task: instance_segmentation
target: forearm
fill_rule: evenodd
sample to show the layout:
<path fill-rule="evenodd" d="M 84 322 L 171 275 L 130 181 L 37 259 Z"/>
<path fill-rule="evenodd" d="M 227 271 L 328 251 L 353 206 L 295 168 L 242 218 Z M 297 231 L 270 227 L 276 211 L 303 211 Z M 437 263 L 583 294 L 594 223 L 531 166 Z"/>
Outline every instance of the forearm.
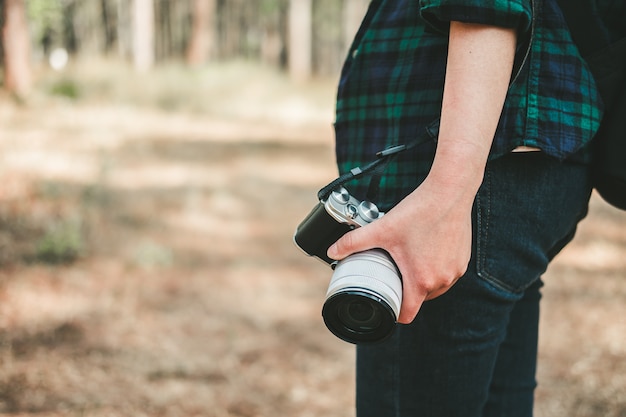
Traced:
<path fill-rule="evenodd" d="M 512 70 L 516 38 L 515 31 L 493 27 L 452 23 L 438 145 L 432 168 L 426 180 L 378 221 L 346 234 L 328 250 L 330 258 L 341 259 L 350 254 L 372 248 L 383 248 L 392 256 L 403 277 L 403 298 L 399 322 L 408 323 L 412 321 L 424 300 L 435 298 L 447 291 L 466 270 L 471 256 L 472 229 L 471 224 L 471 208 L 484 174 L 484 170 L 503 105 Z"/>
<path fill-rule="evenodd" d="M 447 190 L 471 204 L 482 179 L 485 166 L 502 109 L 512 72 L 516 41 L 516 31 L 509 29 L 456 22 L 452 22 L 450 28 L 450 39 L 438 145 L 435 158 L 429 179 L 441 192 Z"/>

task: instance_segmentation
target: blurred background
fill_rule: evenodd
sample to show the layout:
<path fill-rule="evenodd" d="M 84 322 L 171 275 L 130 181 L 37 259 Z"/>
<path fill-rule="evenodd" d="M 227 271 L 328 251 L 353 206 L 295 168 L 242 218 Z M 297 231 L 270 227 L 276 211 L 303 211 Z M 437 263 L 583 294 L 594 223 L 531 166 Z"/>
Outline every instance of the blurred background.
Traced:
<path fill-rule="evenodd" d="M 335 89 L 344 56 L 369 2 L 363 0 L 0 0 L 0 416 L 83 416 L 336 417 L 354 415 L 354 350 L 327 332 L 319 315 L 331 269 L 301 254 L 290 241 L 295 227 L 316 203 L 315 191 L 335 177 L 332 124 Z M 541 328 L 537 417 L 626 417 L 626 216 L 593 195 L 590 214 L 581 224 L 579 234 L 546 274 Z"/>

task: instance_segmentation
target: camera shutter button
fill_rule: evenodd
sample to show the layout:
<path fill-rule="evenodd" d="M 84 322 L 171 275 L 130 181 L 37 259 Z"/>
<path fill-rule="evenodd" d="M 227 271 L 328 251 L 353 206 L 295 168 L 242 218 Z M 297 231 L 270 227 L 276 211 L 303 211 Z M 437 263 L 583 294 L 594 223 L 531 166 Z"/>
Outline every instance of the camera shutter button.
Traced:
<path fill-rule="evenodd" d="M 362 201 L 358 207 L 358 211 L 361 218 L 368 222 L 371 222 L 379 218 L 380 213 L 376 205 L 370 202 L 366 201 Z"/>

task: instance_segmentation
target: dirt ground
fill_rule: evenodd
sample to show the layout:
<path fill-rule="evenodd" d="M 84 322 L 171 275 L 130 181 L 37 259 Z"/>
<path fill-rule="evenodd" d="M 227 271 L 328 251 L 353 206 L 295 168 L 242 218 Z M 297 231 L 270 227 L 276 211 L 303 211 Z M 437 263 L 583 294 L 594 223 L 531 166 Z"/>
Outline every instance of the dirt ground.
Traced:
<path fill-rule="evenodd" d="M 158 89 L 121 86 L 103 77 L 81 86 L 83 98 L 41 94 L 22 106 L 0 96 L 0 383 L 0 416 L 73 416 L 342 417 L 354 415 L 354 348 L 331 335 L 321 322 L 320 307 L 331 272 L 325 266 L 302 255 L 290 241 L 294 228 L 315 202 L 315 191 L 335 175 L 332 150 L 332 81 L 294 86 L 274 74 L 230 69 L 215 80 L 216 72 L 187 75 L 204 83 L 184 81 Z M 589 217 L 583 222 L 575 242 L 561 254 L 546 275 L 541 327 L 536 416 L 541 417 L 625 417 L 626 409 L 626 216 L 593 196 Z M 46 78 L 42 90 L 68 82 L 57 75 Z M 159 81 L 177 77 L 174 70 L 160 75 Z"/>

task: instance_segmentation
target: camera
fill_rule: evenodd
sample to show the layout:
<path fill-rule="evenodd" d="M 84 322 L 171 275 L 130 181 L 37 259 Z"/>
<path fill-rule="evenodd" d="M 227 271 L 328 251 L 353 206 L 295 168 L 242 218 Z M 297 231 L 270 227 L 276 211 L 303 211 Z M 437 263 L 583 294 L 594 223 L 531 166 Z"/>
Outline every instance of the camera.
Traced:
<path fill-rule="evenodd" d="M 373 249 L 353 254 L 338 262 L 329 258 L 326 254 L 328 247 L 350 230 L 366 225 L 384 216 L 372 202 L 356 200 L 344 187 L 337 187 L 326 199 L 319 202 L 296 229 L 293 242 L 308 255 L 317 258 L 334 268 L 322 310 L 322 315 L 327 328 L 335 335 L 345 341 L 356 344 L 380 342 L 388 337 L 393 333 L 400 309 L 402 296 L 402 283 L 399 270 L 387 252 L 381 249 Z"/>

